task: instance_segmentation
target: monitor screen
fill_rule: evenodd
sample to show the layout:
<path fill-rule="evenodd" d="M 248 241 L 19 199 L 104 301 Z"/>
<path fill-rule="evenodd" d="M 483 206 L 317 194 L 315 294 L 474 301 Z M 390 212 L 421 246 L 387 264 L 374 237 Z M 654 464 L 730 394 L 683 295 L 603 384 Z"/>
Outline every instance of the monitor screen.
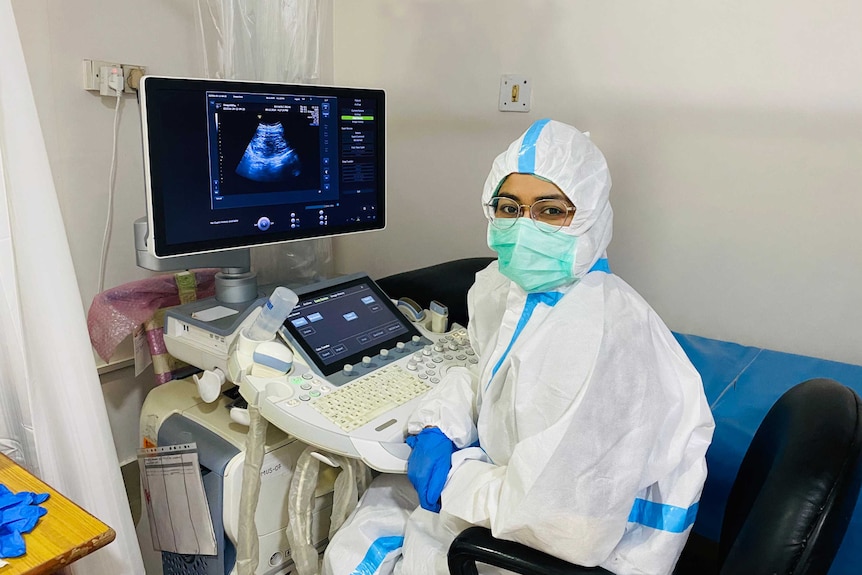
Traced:
<path fill-rule="evenodd" d="M 379 287 L 365 274 L 356 274 L 295 290 L 300 299 L 284 323 L 290 339 L 302 349 L 303 353 L 323 376 L 328 376 L 340 370 L 346 364 L 359 364 L 364 356 L 374 356 L 382 349 L 391 349 L 399 342 L 410 342 L 413 336 L 420 335 L 418 331 L 392 303 Z"/>
<path fill-rule="evenodd" d="M 147 76 L 142 79 L 140 90 L 148 209 L 149 251 L 158 258 L 248 247 L 294 240 L 382 229 L 385 224 L 385 95 L 383 90 Z"/>

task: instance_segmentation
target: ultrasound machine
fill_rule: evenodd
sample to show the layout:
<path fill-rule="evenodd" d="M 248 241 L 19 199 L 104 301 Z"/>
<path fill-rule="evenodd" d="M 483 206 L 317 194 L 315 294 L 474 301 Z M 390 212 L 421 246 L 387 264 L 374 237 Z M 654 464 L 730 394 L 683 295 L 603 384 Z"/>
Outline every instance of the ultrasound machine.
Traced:
<path fill-rule="evenodd" d="M 404 473 L 410 448 L 404 443 L 407 419 L 420 397 L 439 383 L 450 368 L 478 363 L 463 326 L 447 325 L 445 308 L 434 305 L 426 311 L 408 300 L 395 302 L 367 275 L 359 273 L 291 288 L 299 299 L 267 345 L 245 338 L 246 329 L 259 319 L 275 286 L 258 286 L 250 264 L 249 248 L 256 246 L 384 229 L 386 213 L 385 92 L 372 89 L 146 76 L 140 90 L 148 216 L 134 224 L 139 266 L 156 271 L 217 267 L 215 297 L 172 308 L 165 313 L 164 339 L 169 353 L 203 371 L 194 381 L 179 382 L 197 398 L 224 404 L 225 393 L 239 400 L 228 403 L 233 427 L 250 424 L 244 401 L 287 437 L 332 454 L 359 459 L 377 471 Z M 289 564 L 270 568 L 264 559 L 289 552 L 262 548 L 259 574 L 290 573 Z M 206 573 L 231 573 L 229 564 L 207 566 Z M 202 385 L 214 385 L 221 394 L 207 399 Z M 199 429 L 180 420 L 181 433 Z M 140 421 L 154 421 L 146 406 Z M 224 420 L 227 408 L 213 412 Z M 226 425 L 209 425 L 213 434 Z M 163 410 L 165 402 L 149 402 Z"/>

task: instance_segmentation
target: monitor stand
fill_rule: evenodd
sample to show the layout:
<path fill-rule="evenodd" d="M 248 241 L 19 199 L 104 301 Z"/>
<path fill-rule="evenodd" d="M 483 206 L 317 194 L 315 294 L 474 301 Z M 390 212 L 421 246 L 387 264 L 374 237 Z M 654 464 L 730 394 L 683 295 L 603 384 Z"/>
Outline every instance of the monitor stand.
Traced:
<path fill-rule="evenodd" d="M 256 274 L 247 267 L 228 267 L 215 274 L 215 299 L 223 303 L 234 304 L 251 303 L 258 299 L 261 295 L 258 290 Z"/>
<path fill-rule="evenodd" d="M 258 289 L 256 275 L 251 269 L 250 248 L 159 258 L 149 252 L 147 246 L 149 233 L 147 218 L 140 218 L 134 222 L 134 233 L 137 265 L 145 269 L 164 272 L 193 269 L 212 268 L 222 268 L 215 276 L 215 299 L 222 303 L 233 304 L 252 303 L 261 297 Z"/>

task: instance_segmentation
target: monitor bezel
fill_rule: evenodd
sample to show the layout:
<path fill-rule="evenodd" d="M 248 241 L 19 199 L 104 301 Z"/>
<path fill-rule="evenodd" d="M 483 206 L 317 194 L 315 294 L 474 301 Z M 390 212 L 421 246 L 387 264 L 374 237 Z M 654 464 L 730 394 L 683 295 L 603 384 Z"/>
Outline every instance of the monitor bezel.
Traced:
<path fill-rule="evenodd" d="M 147 251 L 156 258 L 164 258 L 227 251 L 323 237 L 332 237 L 386 229 L 387 188 L 386 147 L 386 99 L 384 89 L 332 86 L 161 76 L 144 76 L 141 81 L 139 95 L 141 113 L 148 233 Z M 250 236 L 210 239 L 195 242 L 177 243 L 168 243 L 166 239 L 167 231 L 163 226 L 165 206 L 159 191 L 165 176 L 165 167 L 160 165 L 158 153 L 153 150 L 157 143 L 149 115 L 152 107 L 148 105 L 152 93 L 166 90 L 179 90 L 198 91 L 204 94 L 209 91 L 231 91 L 257 93 L 279 93 L 297 95 L 372 98 L 376 99 L 378 107 L 377 145 L 378 149 L 376 202 L 378 218 L 368 222 L 355 222 L 348 226 L 329 226 L 323 230 L 316 228 L 290 230 L 254 237 Z"/>

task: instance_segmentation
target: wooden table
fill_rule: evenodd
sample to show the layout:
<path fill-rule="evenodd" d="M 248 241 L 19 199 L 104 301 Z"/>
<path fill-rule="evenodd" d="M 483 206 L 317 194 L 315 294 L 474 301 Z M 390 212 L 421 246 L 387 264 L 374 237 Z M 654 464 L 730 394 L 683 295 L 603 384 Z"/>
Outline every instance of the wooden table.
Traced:
<path fill-rule="evenodd" d="M 5 559 L 10 565 L 0 567 L 0 575 L 35 575 L 51 573 L 115 540 L 115 531 L 63 496 L 4 455 L 0 454 L 0 482 L 14 492 L 27 491 L 51 494 L 48 499 L 40 505 L 48 511 L 30 533 L 23 535 L 27 551 L 22 557 Z"/>

